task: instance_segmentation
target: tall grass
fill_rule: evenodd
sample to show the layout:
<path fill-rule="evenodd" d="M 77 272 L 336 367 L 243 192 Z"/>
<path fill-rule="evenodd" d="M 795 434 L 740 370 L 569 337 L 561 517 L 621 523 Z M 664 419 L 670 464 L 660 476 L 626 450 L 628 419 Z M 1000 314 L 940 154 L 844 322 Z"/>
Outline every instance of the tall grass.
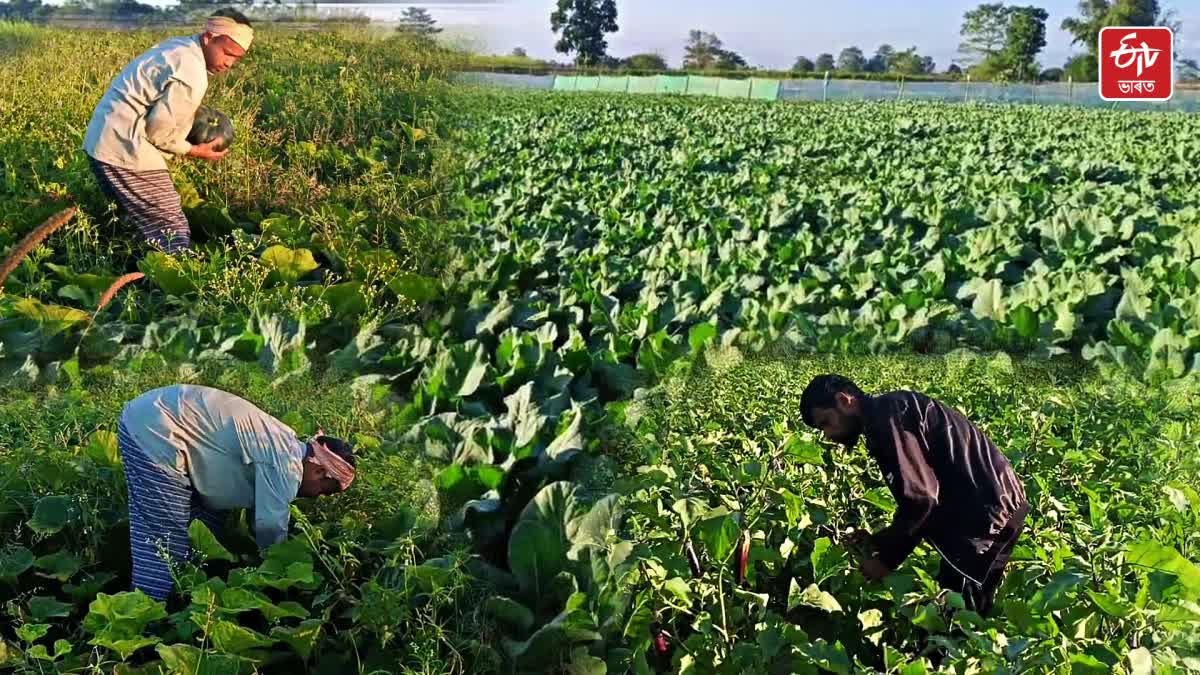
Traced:
<path fill-rule="evenodd" d="M 431 45 L 401 36 L 382 38 L 346 25 L 315 32 L 299 32 L 263 22 L 251 53 L 229 73 L 212 77 L 204 102 L 231 116 L 238 137 L 231 153 L 218 164 L 188 158 L 171 162 L 172 175 L 186 205 L 191 222 L 194 240 L 219 239 L 227 232 L 210 233 L 212 214 L 225 210 L 234 222 L 253 231 L 262 218 L 275 213 L 294 216 L 322 236 L 310 242 L 318 258 L 344 270 L 359 252 L 380 249 L 392 250 L 401 269 L 430 272 L 446 251 L 437 223 L 447 209 L 447 178 L 454 160 L 439 146 L 448 126 L 441 112 L 450 93 L 444 77 L 453 58 Z M 187 31 L 156 29 L 115 32 L 45 28 L 19 24 L 0 24 L 0 111 L 0 256 L 47 217 L 74 203 L 81 207 L 77 218 L 42 245 L 52 248 L 54 260 L 77 271 L 131 271 L 141 243 L 135 233 L 118 222 L 93 178 L 81 143 L 93 110 L 115 75 L 132 59 L 161 40 Z"/>

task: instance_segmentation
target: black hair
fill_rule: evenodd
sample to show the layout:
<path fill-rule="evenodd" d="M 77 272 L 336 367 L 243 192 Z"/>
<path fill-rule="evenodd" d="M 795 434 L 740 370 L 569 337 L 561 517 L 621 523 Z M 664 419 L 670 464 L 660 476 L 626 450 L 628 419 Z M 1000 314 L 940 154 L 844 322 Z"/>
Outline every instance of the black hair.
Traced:
<path fill-rule="evenodd" d="M 813 415 L 815 410 L 819 408 L 835 408 L 835 398 L 838 393 L 849 393 L 857 399 L 865 398 L 865 394 L 854 382 L 842 376 L 834 374 L 824 374 L 813 378 L 802 394 L 800 404 L 803 421 L 810 427 L 815 426 Z"/>
<path fill-rule="evenodd" d="M 252 27 L 250 20 L 241 12 L 233 8 L 227 7 L 216 11 L 209 16 L 214 17 L 222 17 L 229 18 L 240 24 L 244 25 L 248 27 Z"/>
<path fill-rule="evenodd" d="M 338 438 L 327 436 L 318 436 L 314 439 L 322 444 L 356 469 L 356 464 L 352 445 Z"/>

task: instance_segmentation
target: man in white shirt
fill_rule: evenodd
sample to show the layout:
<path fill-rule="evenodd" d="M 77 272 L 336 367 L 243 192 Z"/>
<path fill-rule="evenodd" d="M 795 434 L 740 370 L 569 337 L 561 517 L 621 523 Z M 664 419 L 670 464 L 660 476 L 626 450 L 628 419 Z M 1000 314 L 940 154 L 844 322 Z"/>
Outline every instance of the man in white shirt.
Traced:
<path fill-rule="evenodd" d="M 202 33 L 165 40 L 134 59 L 116 76 L 95 110 L 85 133 L 83 146 L 103 193 L 118 204 L 126 222 L 137 228 L 148 243 L 172 255 L 190 247 L 190 228 L 168 170 L 167 159 L 176 156 L 189 156 L 218 162 L 229 150 L 216 151 L 218 140 L 202 145 L 192 145 L 186 140 L 208 86 L 208 75 L 226 72 L 245 55 L 253 39 L 253 30 L 245 16 L 233 9 L 221 9 L 208 18 Z"/>
<path fill-rule="evenodd" d="M 292 429 L 246 400 L 216 388 L 181 384 L 151 390 L 126 403 L 118 423 L 118 443 L 127 482 L 133 587 L 160 601 L 169 597 L 173 585 L 167 560 L 186 560 L 190 553 L 188 531 L 193 518 L 214 526 L 216 512 L 242 508 L 252 510 L 256 542 L 263 549 L 287 539 L 291 502 L 296 498 L 337 494 L 348 488 L 357 474 L 351 445 L 322 433 L 307 441 L 299 440 Z"/>

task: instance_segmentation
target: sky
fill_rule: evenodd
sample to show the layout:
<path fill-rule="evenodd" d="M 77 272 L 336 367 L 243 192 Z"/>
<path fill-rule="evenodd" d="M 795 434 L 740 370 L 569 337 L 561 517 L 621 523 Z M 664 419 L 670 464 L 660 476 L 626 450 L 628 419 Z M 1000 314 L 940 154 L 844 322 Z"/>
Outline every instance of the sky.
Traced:
<path fill-rule="evenodd" d="M 869 58 L 879 44 L 887 43 L 900 50 L 916 45 L 919 54 L 933 56 L 940 72 L 956 59 L 963 14 L 983 0 L 836 0 L 741 0 L 617 0 L 619 31 L 608 36 L 609 54 L 620 57 L 642 52 L 659 52 L 675 67 L 683 59 L 683 45 L 691 28 L 716 33 L 728 48 L 738 52 L 753 66 L 788 69 L 800 54 L 813 59 L 823 51 L 836 55 L 846 46 L 859 46 Z M 554 51 L 556 36 L 550 31 L 549 18 L 556 0 L 428 0 L 421 5 L 446 28 L 449 38 L 489 53 L 505 53 L 522 46 L 532 57 L 563 61 L 570 59 Z M 1064 18 L 1076 15 L 1077 0 L 1022 0 L 1014 3 L 1040 6 L 1048 11 L 1047 45 L 1039 57 L 1043 68 L 1062 66 L 1070 55 L 1081 50 L 1059 26 Z M 1200 0 L 1165 0 L 1164 7 L 1173 8 L 1185 27 L 1178 48 L 1186 58 L 1200 58 Z M 397 15 L 408 3 L 384 5 L 345 4 L 380 18 Z"/>

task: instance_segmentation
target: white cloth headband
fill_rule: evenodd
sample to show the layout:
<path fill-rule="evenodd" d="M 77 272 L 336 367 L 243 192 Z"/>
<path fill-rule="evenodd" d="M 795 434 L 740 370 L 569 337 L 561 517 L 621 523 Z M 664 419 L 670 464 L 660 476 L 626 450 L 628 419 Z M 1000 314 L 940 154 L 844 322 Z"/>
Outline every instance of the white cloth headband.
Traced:
<path fill-rule="evenodd" d="M 347 489 L 355 479 L 356 472 L 354 467 L 314 438 L 310 440 L 310 447 L 312 447 L 315 460 L 319 465 L 326 469 L 330 477 L 337 481 L 343 491 Z"/>
<path fill-rule="evenodd" d="M 228 17 L 209 17 L 205 25 L 205 31 L 214 35 L 224 35 L 232 39 L 244 49 L 248 51 L 253 40 L 253 29 Z"/>

